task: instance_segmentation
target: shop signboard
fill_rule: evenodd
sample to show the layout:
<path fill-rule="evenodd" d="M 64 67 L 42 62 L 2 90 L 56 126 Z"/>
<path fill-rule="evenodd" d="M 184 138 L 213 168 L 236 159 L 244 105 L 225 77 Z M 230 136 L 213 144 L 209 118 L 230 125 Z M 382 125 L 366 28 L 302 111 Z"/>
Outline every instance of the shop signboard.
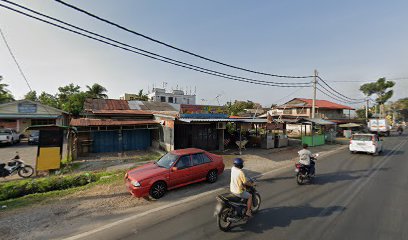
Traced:
<path fill-rule="evenodd" d="M 284 123 L 267 123 L 267 130 L 284 130 Z"/>
<path fill-rule="evenodd" d="M 18 106 L 18 112 L 21 113 L 36 113 L 37 111 L 37 104 L 29 103 L 19 103 Z"/>
<path fill-rule="evenodd" d="M 222 106 L 197 105 L 190 105 L 182 104 L 180 107 L 180 117 L 183 118 L 226 118 L 228 117 L 228 113 L 226 107 Z"/>

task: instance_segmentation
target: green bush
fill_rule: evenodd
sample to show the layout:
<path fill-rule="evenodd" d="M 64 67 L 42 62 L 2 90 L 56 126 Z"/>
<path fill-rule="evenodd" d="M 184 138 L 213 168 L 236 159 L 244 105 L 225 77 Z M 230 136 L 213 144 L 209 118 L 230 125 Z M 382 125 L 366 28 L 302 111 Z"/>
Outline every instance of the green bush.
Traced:
<path fill-rule="evenodd" d="M 86 173 L 73 175 L 59 176 L 54 176 L 43 178 L 34 179 L 30 179 L 0 183 L 0 201 L 16 198 L 31 194 L 48 192 L 51 191 L 68 189 L 70 188 L 83 186 L 89 184 L 89 183 L 98 181 L 102 176 L 112 175 L 114 173 Z"/>

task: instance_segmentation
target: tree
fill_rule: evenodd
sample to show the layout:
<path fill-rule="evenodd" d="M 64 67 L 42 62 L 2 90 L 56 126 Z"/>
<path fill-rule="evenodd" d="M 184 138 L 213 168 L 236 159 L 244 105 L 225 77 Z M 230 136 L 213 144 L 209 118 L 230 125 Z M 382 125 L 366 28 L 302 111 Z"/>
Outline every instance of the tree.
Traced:
<path fill-rule="evenodd" d="M 86 88 L 89 90 L 85 91 L 89 98 L 96 98 L 100 99 L 103 98 L 108 98 L 107 94 L 104 94 L 108 91 L 107 90 L 106 88 L 102 86 L 97 83 L 94 83 L 91 87 L 87 85 Z"/>
<path fill-rule="evenodd" d="M 143 101 L 148 101 L 148 95 L 143 93 L 143 89 L 141 89 L 138 94 L 137 97 L 138 99 L 136 100 Z"/>
<path fill-rule="evenodd" d="M 362 91 L 368 97 L 374 94 L 377 95 L 376 102 L 380 107 L 383 108 L 384 103 L 388 101 L 392 96 L 393 94 L 393 90 L 387 90 L 395 85 L 395 82 L 391 81 L 387 81 L 386 78 L 382 77 L 384 78 L 379 78 L 376 82 L 368 83 L 364 84 L 360 86 L 360 91 Z M 382 113 L 385 111 L 382 109 L 381 112 Z"/>
<path fill-rule="evenodd" d="M 56 108 L 59 108 L 59 102 L 57 97 L 53 95 L 47 93 L 43 91 L 40 95 L 39 94 L 38 100 L 41 104 L 49 106 Z"/>
<path fill-rule="evenodd" d="M 1 83 L 0 84 L 0 104 L 9 102 L 14 101 L 14 97 L 13 96 L 8 89 L 5 89 L 9 86 L 7 84 Z M 0 83 L 2 80 L 1 75 L 0 77 Z"/>
<path fill-rule="evenodd" d="M 253 109 L 255 105 L 254 102 L 250 101 L 239 101 L 235 100 L 234 103 L 228 102 L 226 106 L 228 110 L 229 115 L 237 115 L 240 113 L 244 112 L 244 109 Z"/>
<path fill-rule="evenodd" d="M 355 111 L 357 116 L 357 118 L 361 119 L 365 119 L 366 115 L 366 109 L 364 108 L 360 109 L 358 109 Z M 372 116 L 372 114 L 369 110 L 368 114 L 368 118 L 371 118 Z"/>
<path fill-rule="evenodd" d="M 26 94 L 25 94 L 24 98 L 25 100 L 38 101 L 38 99 L 37 94 L 35 90 L 31 91 L 30 91 Z"/>
<path fill-rule="evenodd" d="M 77 117 L 83 110 L 84 102 L 88 96 L 87 93 L 83 92 L 78 92 L 80 93 L 71 94 L 68 98 L 68 99 L 62 110 L 66 111 L 70 113 L 74 116 Z"/>

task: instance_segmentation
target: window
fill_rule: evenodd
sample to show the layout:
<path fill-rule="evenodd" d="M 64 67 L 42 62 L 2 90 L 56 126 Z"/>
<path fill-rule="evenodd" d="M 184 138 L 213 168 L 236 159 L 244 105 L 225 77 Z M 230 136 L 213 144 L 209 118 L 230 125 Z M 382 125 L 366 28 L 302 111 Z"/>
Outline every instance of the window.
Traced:
<path fill-rule="evenodd" d="M 169 97 L 168 100 L 169 103 L 173 103 L 173 97 Z"/>
<path fill-rule="evenodd" d="M 160 98 L 161 103 L 162 102 L 166 102 L 166 97 L 162 96 Z"/>
<path fill-rule="evenodd" d="M 163 156 L 156 162 L 158 166 L 163 167 L 169 169 L 177 159 L 177 155 L 174 155 L 170 153 L 167 153 L 167 154 Z"/>
<path fill-rule="evenodd" d="M 177 98 L 174 98 L 174 103 L 177 103 Z"/>
<path fill-rule="evenodd" d="M 190 104 L 190 102 L 188 98 L 187 100 L 187 104 Z"/>
<path fill-rule="evenodd" d="M 190 157 L 190 155 L 186 155 L 181 157 L 180 158 L 178 162 L 177 161 L 176 167 L 179 169 L 183 169 L 187 168 L 191 166 Z"/>
<path fill-rule="evenodd" d="M 296 111 L 297 114 L 306 114 L 306 109 L 302 108 L 297 108 Z"/>
<path fill-rule="evenodd" d="M 283 112 L 283 114 L 292 114 L 292 109 L 284 109 Z"/>
<path fill-rule="evenodd" d="M 211 162 L 211 161 L 206 155 L 201 153 L 202 154 L 196 154 L 192 155 L 192 159 L 194 167 L 196 165 L 198 165 L 203 164 Z"/>
<path fill-rule="evenodd" d="M 31 119 L 31 125 L 54 125 L 56 124 L 56 120 L 54 119 Z"/>

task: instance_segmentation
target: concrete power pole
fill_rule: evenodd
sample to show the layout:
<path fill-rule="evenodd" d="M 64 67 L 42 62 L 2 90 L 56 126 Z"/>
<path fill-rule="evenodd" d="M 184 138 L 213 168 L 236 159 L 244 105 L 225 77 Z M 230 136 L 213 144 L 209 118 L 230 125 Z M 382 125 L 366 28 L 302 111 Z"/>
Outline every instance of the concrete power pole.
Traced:
<path fill-rule="evenodd" d="M 368 122 L 368 118 L 369 104 L 369 100 L 367 97 L 366 102 L 366 107 L 365 111 L 366 109 L 365 114 L 366 122 Z"/>
<path fill-rule="evenodd" d="M 317 77 L 318 73 L 317 70 L 314 70 L 313 87 L 313 91 L 312 108 L 312 113 L 311 117 L 314 118 L 315 118 L 316 99 Z"/>

